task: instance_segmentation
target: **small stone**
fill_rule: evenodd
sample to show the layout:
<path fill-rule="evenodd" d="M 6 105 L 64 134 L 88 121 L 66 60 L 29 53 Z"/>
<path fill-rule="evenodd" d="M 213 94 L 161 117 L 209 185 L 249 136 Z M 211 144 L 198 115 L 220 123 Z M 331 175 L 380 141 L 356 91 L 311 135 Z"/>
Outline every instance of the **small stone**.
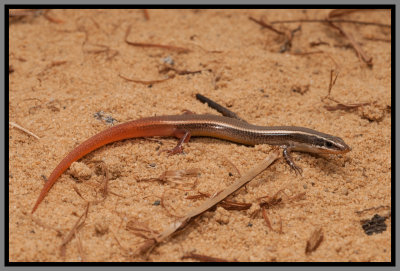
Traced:
<path fill-rule="evenodd" d="M 218 223 L 223 224 L 228 224 L 229 222 L 230 216 L 230 212 L 221 207 L 218 207 L 216 211 L 215 218 Z"/>
<path fill-rule="evenodd" d="M 95 222 L 95 230 L 96 234 L 101 236 L 102 235 L 106 234 L 108 232 L 109 228 L 109 224 L 104 220 L 97 220 L 99 221 Z"/>
<path fill-rule="evenodd" d="M 70 167 L 69 172 L 73 177 L 79 180 L 85 179 L 83 180 L 85 180 L 89 179 L 92 175 L 92 170 L 85 164 L 81 162 L 74 162 Z"/>
<path fill-rule="evenodd" d="M 300 94 L 303 95 L 307 92 L 309 91 L 310 85 L 306 84 L 308 85 L 294 85 L 291 87 L 292 91 Z"/>
<path fill-rule="evenodd" d="M 362 222 L 362 227 L 367 235 L 371 235 L 374 233 L 381 233 L 387 229 L 387 225 L 385 223 L 386 218 L 381 216 L 377 214 L 375 214 L 372 219 L 368 220 L 369 219 L 360 222 Z"/>
<path fill-rule="evenodd" d="M 162 60 L 163 62 L 170 65 L 174 65 L 174 60 L 170 57 L 172 56 L 168 56 Z"/>

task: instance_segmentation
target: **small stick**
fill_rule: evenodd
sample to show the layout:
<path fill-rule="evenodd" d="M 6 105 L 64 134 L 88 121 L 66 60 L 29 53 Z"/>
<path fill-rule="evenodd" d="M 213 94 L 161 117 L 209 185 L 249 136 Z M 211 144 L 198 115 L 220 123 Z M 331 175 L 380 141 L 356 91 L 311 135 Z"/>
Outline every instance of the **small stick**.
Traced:
<path fill-rule="evenodd" d="M 211 196 L 207 193 L 199 192 L 198 193 L 197 195 L 187 196 L 186 199 L 197 199 L 206 197 L 207 198 Z"/>
<path fill-rule="evenodd" d="M 339 66 L 335 60 L 331 55 L 326 52 L 319 50 L 318 51 L 302 52 L 298 53 L 294 52 L 290 54 L 302 56 L 314 54 L 324 54 L 330 58 L 333 62 L 337 69 L 339 69 Z"/>
<path fill-rule="evenodd" d="M 225 199 L 225 200 L 220 203 L 220 206 L 226 210 L 245 210 L 249 209 L 252 205 L 251 203 L 245 203 L 237 202 Z"/>
<path fill-rule="evenodd" d="M 333 78 L 333 74 L 334 70 L 331 69 L 330 74 L 330 81 L 328 89 L 328 95 L 329 97 L 332 89 L 332 88 L 335 84 L 339 74 L 339 72 L 336 72 L 335 78 Z"/>
<path fill-rule="evenodd" d="M 194 177 L 198 176 L 200 172 L 200 169 L 196 168 L 188 168 L 190 169 L 174 170 L 167 170 L 162 173 L 158 178 L 150 178 L 140 179 L 136 180 L 139 182 L 144 181 L 159 181 L 164 183 L 169 182 L 176 184 L 181 184 L 185 185 L 189 184 L 194 185 L 191 183 L 187 183 L 175 181 L 170 180 L 170 179 L 181 180 L 185 178 Z"/>
<path fill-rule="evenodd" d="M 84 198 L 76 185 L 77 184 L 73 184 L 73 188 L 74 190 L 78 195 L 80 197 L 86 202 L 88 201 Z"/>
<path fill-rule="evenodd" d="M 203 103 L 207 103 L 208 106 L 214 109 L 220 113 L 224 116 L 237 119 L 242 121 L 246 122 L 246 121 L 242 119 L 233 112 L 219 104 L 208 98 L 200 94 L 196 94 L 196 99 Z"/>
<path fill-rule="evenodd" d="M 366 102 L 364 103 L 350 104 L 346 104 L 338 103 L 334 106 L 324 105 L 324 108 L 328 110 L 329 111 L 343 110 L 347 110 L 356 109 L 356 108 L 372 104 L 370 102 Z"/>
<path fill-rule="evenodd" d="M 148 85 L 159 83 L 166 81 L 170 79 L 174 78 L 174 76 L 171 76 L 164 79 L 154 80 L 147 81 L 141 80 L 131 79 L 124 76 L 120 74 L 119 73 L 119 77 L 123 78 L 125 80 L 141 84 Z"/>
<path fill-rule="evenodd" d="M 32 220 L 33 221 L 38 225 L 46 229 L 48 229 L 53 230 L 57 232 L 57 236 L 62 236 L 62 234 L 61 230 L 57 229 L 47 225 L 38 219 L 32 216 L 34 215 L 30 214 L 30 216 Z"/>
<path fill-rule="evenodd" d="M 201 70 L 193 71 L 184 70 L 180 70 L 174 67 L 167 65 L 165 65 L 160 71 L 160 73 L 165 73 L 171 70 L 174 71 L 179 75 L 195 74 L 203 72 Z"/>
<path fill-rule="evenodd" d="M 12 125 L 10 126 L 15 127 L 34 137 L 39 140 L 41 138 L 39 137 L 33 133 L 17 124 L 15 122 L 11 122 L 10 120 L 9 125 Z"/>
<path fill-rule="evenodd" d="M 220 258 L 213 257 L 199 254 L 193 253 L 188 253 L 181 257 L 181 259 L 193 259 L 198 260 L 201 262 L 230 262 L 230 261 Z"/>
<path fill-rule="evenodd" d="M 263 21 L 262 20 L 258 20 L 250 16 L 249 19 L 260 25 L 261 25 L 261 26 L 273 31 L 274 32 L 280 35 L 282 35 L 286 36 L 287 35 L 283 32 L 278 30 L 270 25 L 269 25 Z"/>
<path fill-rule="evenodd" d="M 350 43 L 356 52 L 359 58 L 361 58 L 368 66 L 372 66 L 372 57 L 367 56 L 365 52 L 363 51 L 361 47 L 350 34 L 346 32 L 340 26 L 333 24 L 335 23 L 330 22 L 329 25 L 338 30 L 341 35 L 342 35 L 349 40 Z"/>
<path fill-rule="evenodd" d="M 324 41 L 319 40 L 319 41 L 310 42 L 309 44 L 311 48 L 312 47 L 323 45 L 329 45 L 329 43 Z"/>
<path fill-rule="evenodd" d="M 279 222 L 280 226 L 278 232 L 280 234 L 284 233 L 283 232 L 282 227 L 283 229 L 283 225 L 281 217 L 278 218 L 280 218 Z"/>
<path fill-rule="evenodd" d="M 336 82 L 337 78 L 339 74 L 338 72 L 336 73 L 335 78 L 333 78 L 333 74 L 334 70 L 331 70 L 330 73 L 330 81 L 328 89 L 328 95 L 321 99 L 323 100 L 328 99 L 336 103 L 336 105 L 334 106 L 324 105 L 324 108 L 328 110 L 328 111 L 343 110 L 349 110 L 368 105 L 372 104 L 369 102 L 353 104 L 346 104 L 342 103 L 331 97 L 330 98 L 331 92 L 331 91 Z"/>
<path fill-rule="evenodd" d="M 31 15 L 38 11 L 40 11 L 40 9 L 10 9 L 9 12 L 9 17 L 26 16 Z"/>
<path fill-rule="evenodd" d="M 304 192 L 300 193 L 293 196 L 288 196 L 283 189 L 281 189 L 272 196 L 264 196 L 257 199 L 257 200 L 261 202 L 259 203 L 260 207 L 264 207 L 267 209 L 271 208 L 281 203 L 282 203 L 283 197 L 279 197 L 280 194 L 282 194 L 286 197 L 289 202 L 296 201 L 301 199 L 307 194 Z M 266 199 L 266 200 L 263 199 L 267 198 Z"/>
<path fill-rule="evenodd" d="M 61 255 L 63 256 L 65 255 L 66 245 L 71 241 L 74 236 L 76 236 L 77 231 L 79 231 L 82 227 L 87 217 L 90 204 L 91 203 L 87 202 L 85 211 L 84 212 L 79 218 L 72 229 L 71 230 L 64 239 L 60 247 L 61 251 Z"/>
<path fill-rule="evenodd" d="M 93 160 L 89 162 L 92 163 L 99 164 L 102 172 L 104 176 L 104 178 L 101 189 L 100 189 L 103 195 L 103 200 L 105 200 L 110 192 L 108 190 L 108 185 L 110 177 L 109 175 L 109 171 L 106 164 L 103 160 Z"/>
<path fill-rule="evenodd" d="M 142 9 L 143 13 L 144 16 L 147 21 L 151 20 L 150 19 L 149 14 L 147 9 Z"/>
<path fill-rule="evenodd" d="M 126 230 L 132 231 L 133 233 L 134 234 L 145 239 L 150 239 L 154 236 L 158 235 L 160 233 L 156 231 L 151 229 L 145 224 L 136 220 L 129 220 L 126 226 Z"/>
<path fill-rule="evenodd" d="M 269 229 L 270 227 L 270 230 L 274 231 L 272 227 L 271 223 L 266 212 L 266 208 L 264 207 L 262 207 L 262 215 L 268 227 Z"/>
<path fill-rule="evenodd" d="M 314 230 L 314 231 L 311 235 L 309 239 L 310 240 L 307 240 L 305 252 L 307 254 L 309 254 L 317 249 L 323 240 L 324 235 L 323 234 L 322 228 L 318 228 L 320 229 Z"/>
<path fill-rule="evenodd" d="M 49 68 L 62 65 L 68 62 L 64 60 L 62 61 L 54 61 L 50 63 Z"/>
<path fill-rule="evenodd" d="M 391 38 L 380 38 L 372 36 L 363 36 L 363 38 L 367 40 L 376 41 L 389 42 L 389 43 L 391 42 Z"/>
<path fill-rule="evenodd" d="M 40 76 L 44 76 L 42 75 L 48 70 L 54 67 L 55 67 L 66 64 L 68 62 L 66 61 L 54 61 L 49 64 L 47 65 L 46 66 L 41 72 L 36 75 Z"/>
<path fill-rule="evenodd" d="M 288 20 L 274 21 L 270 22 L 271 24 L 286 23 L 349 23 L 353 24 L 370 25 L 378 26 L 382 27 L 391 28 L 391 25 L 379 23 L 372 22 L 368 22 L 352 20 L 336 19 L 338 20 L 324 19 L 298 19 L 294 20 Z"/>
<path fill-rule="evenodd" d="M 356 214 L 360 215 L 365 212 L 372 210 L 373 210 L 377 211 L 376 210 L 384 208 L 385 209 L 390 209 L 390 206 L 384 205 L 380 205 L 380 206 L 368 208 L 361 210 L 355 211 Z"/>
<path fill-rule="evenodd" d="M 290 50 L 292 44 L 292 40 L 295 32 L 296 32 L 301 29 L 301 26 L 300 26 L 293 30 L 288 34 L 284 32 L 277 30 L 277 29 L 261 20 L 257 20 L 252 17 L 249 17 L 249 19 L 253 21 L 266 28 L 271 30 L 279 35 L 280 35 L 284 36 L 286 40 L 282 46 L 281 47 L 280 53 Z"/>
<path fill-rule="evenodd" d="M 121 244 L 119 240 L 113 230 L 111 228 L 109 229 L 117 243 L 120 248 L 125 251 L 128 251 L 128 249 L 124 248 Z"/>
<path fill-rule="evenodd" d="M 148 43 L 144 43 L 125 41 L 130 45 L 140 47 L 149 47 L 165 49 L 170 50 L 176 51 L 184 53 L 190 52 L 190 49 L 169 45 L 156 44 Z"/>
<path fill-rule="evenodd" d="M 357 12 L 374 11 L 376 11 L 376 9 L 336 9 L 329 12 L 328 18 L 341 17 L 341 16 Z"/>
<path fill-rule="evenodd" d="M 75 234 L 77 241 L 77 245 L 79 254 L 81 258 L 81 262 L 85 262 L 86 260 L 84 252 L 82 243 L 79 232 L 76 231 Z"/>
<path fill-rule="evenodd" d="M 158 48 L 176 51 L 182 53 L 186 53 L 191 51 L 190 49 L 181 47 L 166 45 L 159 44 L 145 43 L 132 42 L 127 39 L 130 33 L 132 25 L 130 25 L 127 29 L 125 36 L 125 42 L 130 45 L 134 46 L 143 47 L 149 47 Z"/>
<path fill-rule="evenodd" d="M 46 10 L 45 11 L 43 15 L 47 20 L 53 23 L 59 23 L 57 24 L 64 23 L 64 21 L 60 19 L 56 18 L 53 17 L 48 14 L 50 10 L 48 9 Z"/>

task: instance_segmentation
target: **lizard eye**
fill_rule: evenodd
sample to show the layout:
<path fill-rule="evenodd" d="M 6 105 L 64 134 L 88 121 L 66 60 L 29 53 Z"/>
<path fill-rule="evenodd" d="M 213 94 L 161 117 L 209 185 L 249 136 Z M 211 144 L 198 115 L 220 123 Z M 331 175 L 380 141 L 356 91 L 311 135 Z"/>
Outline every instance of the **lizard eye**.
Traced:
<path fill-rule="evenodd" d="M 330 148 L 334 145 L 330 142 L 328 140 L 326 143 L 325 141 L 325 146 L 329 148 Z"/>

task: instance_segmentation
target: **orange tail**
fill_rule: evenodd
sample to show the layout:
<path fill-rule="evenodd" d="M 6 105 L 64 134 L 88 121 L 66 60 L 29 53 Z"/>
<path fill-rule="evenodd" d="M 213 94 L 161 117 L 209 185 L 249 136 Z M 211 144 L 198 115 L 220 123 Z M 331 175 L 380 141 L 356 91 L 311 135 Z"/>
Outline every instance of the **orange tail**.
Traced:
<path fill-rule="evenodd" d="M 170 136 L 174 135 L 174 126 L 159 123 L 152 121 L 146 121 L 146 119 L 142 119 L 121 124 L 110 128 L 97 134 L 85 141 L 69 153 L 58 165 L 53 171 L 42 189 L 40 194 L 33 208 L 31 213 L 34 213 L 37 208 L 53 185 L 64 171 L 68 169 L 71 164 L 91 152 L 107 144 L 117 141 L 129 138 L 147 137 L 154 136 Z"/>

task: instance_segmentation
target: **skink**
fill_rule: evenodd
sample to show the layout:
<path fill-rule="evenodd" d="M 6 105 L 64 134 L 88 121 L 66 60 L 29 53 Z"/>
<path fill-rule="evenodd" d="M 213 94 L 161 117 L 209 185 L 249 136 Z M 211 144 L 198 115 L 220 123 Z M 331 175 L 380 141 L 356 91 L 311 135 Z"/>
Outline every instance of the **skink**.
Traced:
<path fill-rule="evenodd" d="M 174 136 L 180 139 L 178 145 L 173 149 L 169 151 L 171 154 L 182 152 L 182 146 L 184 142 L 188 142 L 191 136 L 199 136 L 212 137 L 248 145 L 264 144 L 277 145 L 283 148 L 283 154 L 287 162 L 296 172 L 301 173 L 301 169 L 291 160 L 290 151 L 298 151 L 314 153 L 322 153 L 339 154 L 348 152 L 352 149 L 340 138 L 303 127 L 287 126 L 259 126 L 250 124 L 236 119 L 214 115 L 209 115 L 185 114 L 183 115 L 175 115 L 144 118 L 117 125 L 103 131 L 95 135 L 82 143 L 70 152 L 58 165 L 53 171 L 42 189 L 40 194 L 32 210 L 33 213 L 56 181 L 63 172 L 68 169 L 71 164 L 89 153 L 107 144 L 125 139 L 132 138 L 159 136 L 165 137 Z"/>

